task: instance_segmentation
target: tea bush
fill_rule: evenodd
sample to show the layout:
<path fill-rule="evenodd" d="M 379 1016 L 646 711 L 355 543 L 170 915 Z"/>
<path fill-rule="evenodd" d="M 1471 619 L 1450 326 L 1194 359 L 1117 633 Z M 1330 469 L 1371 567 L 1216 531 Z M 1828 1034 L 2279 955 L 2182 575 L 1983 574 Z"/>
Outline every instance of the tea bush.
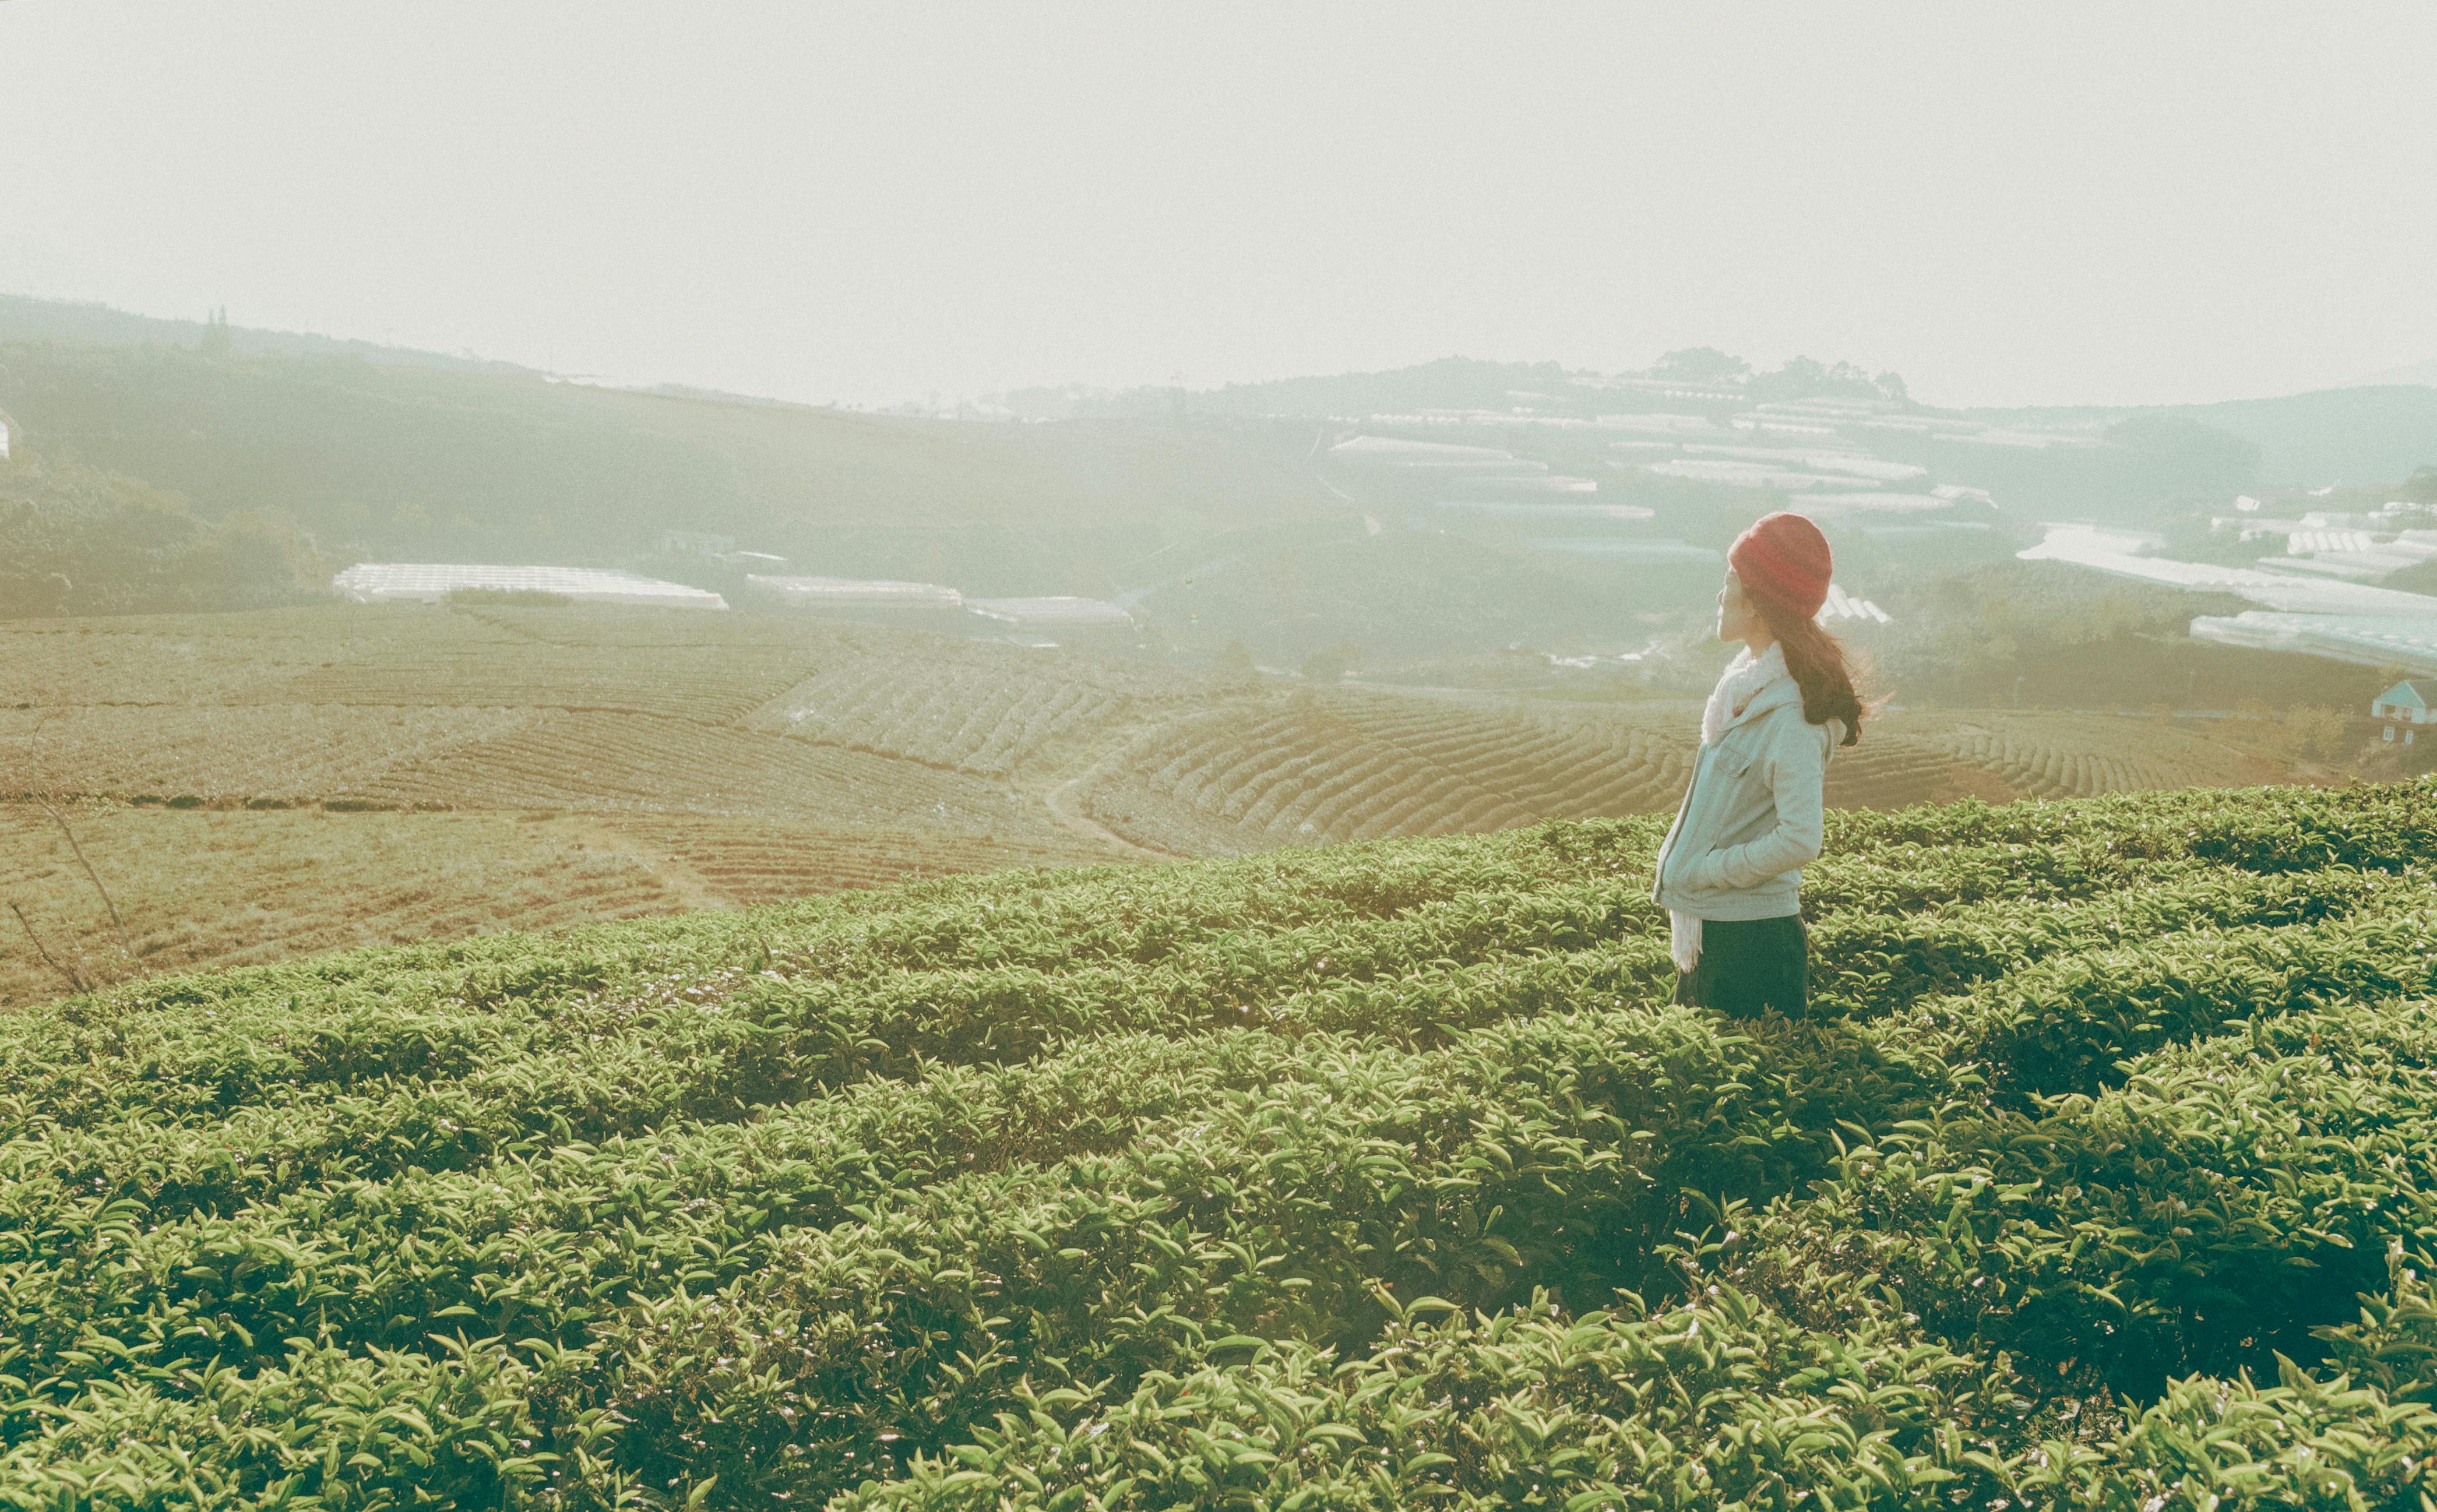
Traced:
<path fill-rule="evenodd" d="M 1646 874 L 1659 826 L 1636 819 L 1268 855 L 1192 867 L 970 877 L 729 914 L 394 949 L 130 986 L 0 1019 L 0 1505 L 29 1508 L 1191 1507 L 2437 1507 L 2437 788 L 2402 784 L 1834 815 L 1829 853 L 1805 878 L 1816 991 L 1810 1015 L 1740 1023 L 1679 1005 Z"/>

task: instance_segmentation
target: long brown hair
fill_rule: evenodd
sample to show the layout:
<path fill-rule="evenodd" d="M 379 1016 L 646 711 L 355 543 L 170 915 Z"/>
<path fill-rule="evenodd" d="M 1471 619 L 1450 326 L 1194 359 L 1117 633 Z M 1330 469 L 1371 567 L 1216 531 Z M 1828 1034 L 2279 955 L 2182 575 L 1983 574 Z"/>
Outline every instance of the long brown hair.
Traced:
<path fill-rule="evenodd" d="M 1786 666 L 1801 692 L 1806 721 L 1822 726 L 1832 719 L 1841 720 L 1846 728 L 1841 746 L 1857 746 L 1865 707 L 1855 690 L 1851 659 L 1843 642 L 1820 626 L 1815 619 L 1780 607 L 1755 594 L 1751 599 L 1783 650 Z"/>

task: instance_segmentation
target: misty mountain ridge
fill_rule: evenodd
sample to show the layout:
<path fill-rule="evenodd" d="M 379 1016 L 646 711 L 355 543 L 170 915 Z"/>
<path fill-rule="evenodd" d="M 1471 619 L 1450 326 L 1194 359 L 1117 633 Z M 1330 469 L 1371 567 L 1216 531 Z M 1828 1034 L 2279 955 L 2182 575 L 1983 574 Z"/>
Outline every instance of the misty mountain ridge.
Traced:
<path fill-rule="evenodd" d="M 1171 417 L 1181 413 L 1270 418 L 1355 418 L 1429 411 L 1582 415 L 1665 409 L 1665 401 L 1714 390 L 1715 400 L 1753 402 L 1833 398 L 1888 401 L 1934 413 L 2059 422 L 2077 418 L 2097 428 L 2132 415 L 2181 415 L 2230 430 L 2275 456 L 2288 450 L 2315 466 L 2326 449 L 2289 435 L 2255 436 L 2256 428 L 2278 432 L 2274 413 L 2300 400 L 2316 420 L 2356 409 L 2370 412 L 2341 427 L 2348 432 L 2401 428 L 2400 449 L 2380 445 L 2378 462 L 2353 453 L 2357 433 L 2338 444 L 2347 480 L 2401 475 L 2428 460 L 2421 415 L 2432 407 L 2428 396 L 2408 393 L 2357 400 L 2335 398 L 2367 390 L 2437 388 L 2437 360 L 2382 370 L 2343 385 L 2270 398 L 2144 406 L 1938 407 L 1914 399 L 1902 375 L 1797 356 L 1770 372 L 1714 347 L 1668 352 L 1647 369 L 1608 373 L 1549 362 L 1497 360 L 1452 355 L 1395 369 L 1290 377 L 1198 389 L 1168 386 L 1113 388 L 1073 384 L 1011 389 L 975 400 L 909 401 L 879 412 L 907 418 L 1061 420 Z M 469 352 L 453 355 L 356 339 L 132 313 L 96 303 L 0 293 L 0 343 L 32 341 L 99 346 L 160 344 L 196 348 L 221 343 L 233 352 L 283 356 L 356 358 L 371 363 L 552 378 L 539 370 Z M 686 384 L 623 384 L 584 380 L 582 385 L 715 404 L 833 411 L 836 407 Z"/>
<path fill-rule="evenodd" d="M 87 345 L 163 344 L 194 347 L 223 342 L 234 351 L 290 356 L 354 357 L 376 362 L 467 370 L 533 373 L 536 370 L 467 353 L 451 355 L 348 338 L 242 326 L 211 318 L 193 320 L 143 315 L 95 303 L 0 293 L 0 342 L 41 341 Z"/>
<path fill-rule="evenodd" d="M 734 596 L 745 570 L 671 551 L 671 533 L 719 536 L 800 574 L 934 582 L 977 595 L 1080 595 L 1139 606 L 1178 648 L 1241 638 L 1273 659 L 1345 642 L 1421 655 L 1518 640 L 1568 645 L 1614 632 L 1617 603 L 1673 609 L 1713 591 L 1705 562 L 1759 512 L 1792 506 L 1833 521 L 1854 579 L 2007 554 L 2040 519 L 2094 519 L 2135 526 L 2266 487 L 2392 482 L 2437 460 L 2437 387 L 2393 385 L 2195 406 L 1958 412 L 1920 403 L 1898 375 L 1799 358 L 1768 372 L 1710 347 L 1674 351 L 1641 374 L 1453 357 L 1381 372 L 1296 378 L 1208 390 L 1026 391 L 994 416 L 856 412 L 692 389 L 570 383 L 507 363 L 0 295 L 0 402 L 20 448 L 8 488 L 16 599 L 33 613 L 128 607 L 158 595 L 162 574 L 208 582 L 231 604 L 293 591 L 352 561 L 532 562 L 639 569 Z M 1454 443 L 1501 470 L 1446 486 L 1429 468 L 1362 464 L 1360 438 Z M 1511 624 L 1500 596 L 1565 608 L 1552 623 Z"/>

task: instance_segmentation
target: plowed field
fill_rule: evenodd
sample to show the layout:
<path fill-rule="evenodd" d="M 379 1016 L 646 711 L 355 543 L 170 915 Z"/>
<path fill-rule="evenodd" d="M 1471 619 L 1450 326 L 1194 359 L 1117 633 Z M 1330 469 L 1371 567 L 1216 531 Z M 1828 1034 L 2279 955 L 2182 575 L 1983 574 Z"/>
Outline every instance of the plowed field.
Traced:
<path fill-rule="evenodd" d="M 592 608 L 393 607 L 0 624 L 0 888 L 27 916 L 0 915 L 0 996 L 17 1000 L 169 966 L 262 960 L 340 945 L 719 907 L 966 870 L 1210 854 L 1666 811 L 1681 794 L 1699 712 L 1692 703 L 1588 704 L 1228 680 L 1146 662 L 778 616 Z M 1885 809 L 1967 797 L 1998 801 L 2276 779 L 2278 771 L 2194 731 L 2130 719 L 2012 713 L 1885 716 L 1831 766 L 1831 804 Z M 57 805 L 88 844 L 89 876 L 41 800 Z M 119 904 L 129 941 L 112 925 L 96 876 Z"/>

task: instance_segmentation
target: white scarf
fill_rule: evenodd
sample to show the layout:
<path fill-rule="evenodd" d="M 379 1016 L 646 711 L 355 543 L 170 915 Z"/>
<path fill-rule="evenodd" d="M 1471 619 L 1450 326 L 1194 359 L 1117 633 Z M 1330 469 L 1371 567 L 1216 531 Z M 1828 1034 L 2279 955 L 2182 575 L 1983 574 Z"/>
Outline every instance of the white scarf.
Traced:
<path fill-rule="evenodd" d="M 1780 678 L 1790 677 L 1780 644 L 1772 643 L 1767 651 L 1755 658 L 1745 645 L 1726 667 L 1705 706 L 1701 722 L 1701 746 L 1715 746 L 1729 719 L 1741 714 L 1758 694 Z M 1670 910 L 1671 955 L 1679 971 L 1690 975 L 1697 963 L 1702 948 L 1702 919 L 1680 910 Z"/>

